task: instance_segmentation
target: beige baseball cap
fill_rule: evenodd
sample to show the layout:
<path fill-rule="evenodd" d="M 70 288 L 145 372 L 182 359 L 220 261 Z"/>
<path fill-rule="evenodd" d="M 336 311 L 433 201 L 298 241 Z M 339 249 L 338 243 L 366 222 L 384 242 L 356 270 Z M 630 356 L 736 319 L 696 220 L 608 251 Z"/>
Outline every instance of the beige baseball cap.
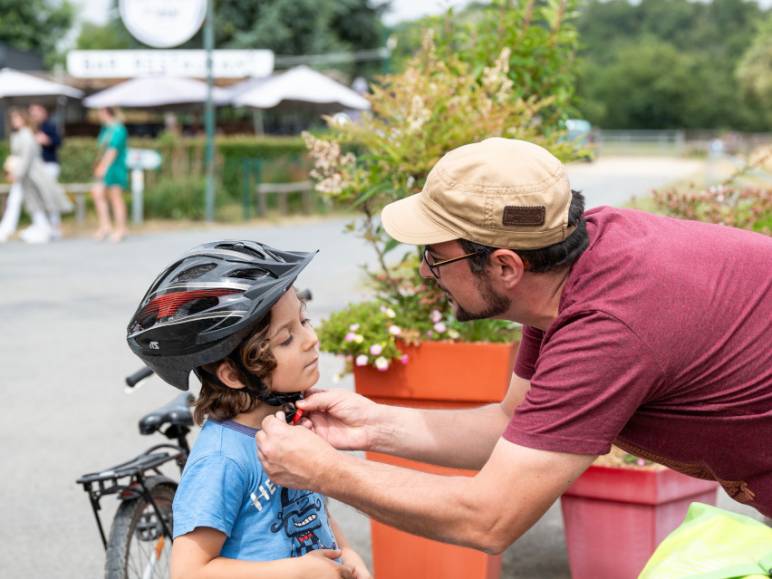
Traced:
<path fill-rule="evenodd" d="M 383 226 L 390 236 L 403 243 L 422 245 L 434 244 L 461 238 L 493 247 L 520 249 L 542 248 L 563 241 L 573 230 L 567 223 L 572 194 L 563 164 L 543 147 L 525 141 L 501 138 L 491 138 L 480 142 L 462 146 L 447 153 L 432 167 L 422 192 L 386 205 L 381 214 Z"/>

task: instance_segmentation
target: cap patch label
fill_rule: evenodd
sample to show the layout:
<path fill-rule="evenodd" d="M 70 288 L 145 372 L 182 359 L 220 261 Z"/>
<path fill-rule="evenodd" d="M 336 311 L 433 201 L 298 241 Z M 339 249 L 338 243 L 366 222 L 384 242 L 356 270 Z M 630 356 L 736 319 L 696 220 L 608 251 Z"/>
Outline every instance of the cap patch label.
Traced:
<path fill-rule="evenodd" d="M 546 210 L 545 206 L 528 206 L 524 207 L 514 206 L 505 206 L 503 213 L 502 225 L 507 226 L 537 226 L 544 225 L 546 217 Z"/>

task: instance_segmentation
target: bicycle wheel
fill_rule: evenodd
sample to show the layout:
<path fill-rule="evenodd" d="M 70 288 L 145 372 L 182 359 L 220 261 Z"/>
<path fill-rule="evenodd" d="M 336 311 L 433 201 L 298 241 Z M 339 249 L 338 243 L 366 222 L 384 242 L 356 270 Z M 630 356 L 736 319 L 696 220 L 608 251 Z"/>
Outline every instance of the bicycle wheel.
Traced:
<path fill-rule="evenodd" d="M 161 579 L 170 577 L 169 560 L 171 548 L 171 539 L 164 535 L 163 528 L 156 512 L 151 503 L 144 497 L 124 501 L 120 506 L 113 520 L 106 554 L 105 575 L 106 579 Z M 176 487 L 171 481 L 158 477 L 149 478 L 145 483 L 168 528 L 172 529 L 172 503 Z"/>

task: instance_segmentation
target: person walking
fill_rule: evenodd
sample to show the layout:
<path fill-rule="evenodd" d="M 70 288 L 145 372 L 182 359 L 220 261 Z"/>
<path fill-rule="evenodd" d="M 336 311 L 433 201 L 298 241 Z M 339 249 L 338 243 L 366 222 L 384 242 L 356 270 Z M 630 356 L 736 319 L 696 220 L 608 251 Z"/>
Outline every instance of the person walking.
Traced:
<path fill-rule="evenodd" d="M 9 111 L 9 121 L 13 132 L 11 136 L 11 156 L 4 162 L 4 168 L 12 184 L 2 221 L 0 221 L 0 242 L 6 241 L 16 230 L 23 201 L 32 221 L 32 225 L 21 232 L 21 239 L 29 243 L 47 243 L 54 235 L 48 215 L 70 211 L 72 206 L 61 188 L 50 176 L 43 163 L 39 145 L 33 133 L 27 109 L 14 108 Z"/>
<path fill-rule="evenodd" d="M 37 130 L 34 136 L 41 148 L 42 159 L 45 167 L 52 179 L 58 183 L 60 172 L 60 166 L 58 156 L 58 150 L 62 144 L 62 140 L 56 124 L 51 120 L 47 109 L 39 103 L 32 103 L 28 109 L 30 117 Z M 56 210 L 48 214 L 53 238 L 57 239 L 61 238 L 61 216 Z"/>
<path fill-rule="evenodd" d="M 109 236 L 111 241 L 119 242 L 127 235 L 127 211 L 122 192 L 128 188 L 128 172 L 126 160 L 128 135 L 126 128 L 120 120 L 117 110 L 113 107 L 103 107 L 98 112 L 102 127 L 98 137 L 99 157 L 94 169 L 95 185 L 91 188 L 98 219 L 98 228 L 94 235 L 95 239 L 102 241 Z M 114 227 L 111 222 L 108 198 L 113 210 Z"/>
<path fill-rule="evenodd" d="M 350 391 L 319 391 L 296 403 L 306 413 L 305 428 L 289 427 L 281 414 L 265 418 L 257 435 L 258 455 L 275 484 L 311 489 L 349 504 L 392 526 L 433 539 L 499 554 L 527 531 L 598 456 L 607 453 L 613 444 L 694 477 L 718 481 L 732 498 L 772 517 L 772 238 L 725 226 L 676 219 L 627 209 L 600 207 L 585 212 L 583 195 L 571 189 L 562 163 L 542 147 L 520 140 L 493 138 L 449 151 L 432 169 L 421 193 L 388 204 L 381 213 L 384 230 L 399 242 L 424 246 L 420 275 L 437 283 L 447 294 L 460 321 L 493 317 L 522 323 L 524 327 L 510 388 L 501 403 L 465 410 L 421 410 L 378 404 Z M 447 477 L 359 459 L 335 449 L 369 450 L 440 465 L 480 470 L 474 477 Z"/>

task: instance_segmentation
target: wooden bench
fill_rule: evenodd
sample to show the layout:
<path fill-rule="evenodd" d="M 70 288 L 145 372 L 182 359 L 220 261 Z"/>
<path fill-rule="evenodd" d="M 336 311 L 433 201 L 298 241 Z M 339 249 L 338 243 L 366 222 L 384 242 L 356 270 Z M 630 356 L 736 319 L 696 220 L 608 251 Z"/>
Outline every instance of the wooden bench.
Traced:
<path fill-rule="evenodd" d="M 85 220 L 87 195 L 91 193 L 92 183 L 63 183 L 59 184 L 64 188 L 65 192 L 75 202 L 75 219 L 78 224 L 82 224 Z M 0 197 L 4 198 L 10 191 L 10 184 L 4 183 L 0 183 Z M 1 205 L 4 207 L 6 199 L 2 199 Z"/>
<path fill-rule="evenodd" d="M 292 193 L 302 193 L 303 205 L 303 211 L 307 214 L 313 212 L 313 184 L 309 181 L 301 181 L 303 182 L 280 183 L 262 183 L 258 184 L 256 189 L 257 197 L 257 210 L 259 215 L 265 216 L 267 212 L 267 196 L 275 193 L 278 197 L 277 202 L 279 211 L 283 214 L 288 214 L 288 196 Z"/>

